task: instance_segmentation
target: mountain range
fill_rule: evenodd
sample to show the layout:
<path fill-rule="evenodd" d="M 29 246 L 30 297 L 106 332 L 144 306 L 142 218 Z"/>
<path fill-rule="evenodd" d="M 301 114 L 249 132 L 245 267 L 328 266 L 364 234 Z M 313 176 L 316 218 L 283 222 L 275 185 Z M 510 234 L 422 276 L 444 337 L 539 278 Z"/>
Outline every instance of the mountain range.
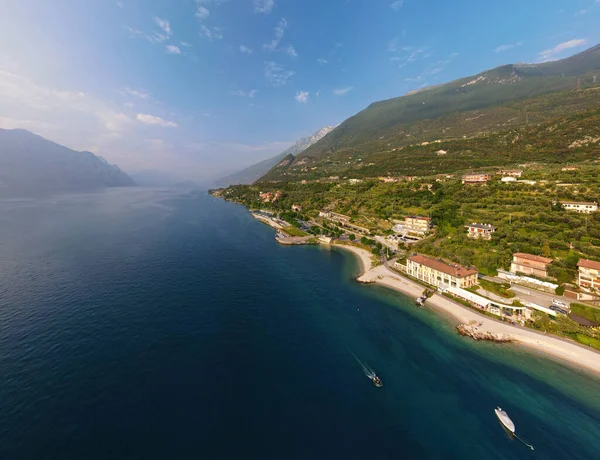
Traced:
<path fill-rule="evenodd" d="M 504 133 L 508 135 L 516 130 L 541 128 L 546 124 L 597 109 L 600 104 L 600 44 L 583 52 L 562 60 L 535 64 L 510 64 L 444 84 L 411 92 L 404 96 L 374 103 L 345 121 L 326 136 L 300 154 L 288 158 L 271 169 L 261 180 L 288 181 L 342 174 L 397 173 L 410 169 L 421 154 L 428 155 L 447 148 L 437 145 L 441 142 L 454 142 L 453 149 L 469 149 L 464 140 Z M 594 136 L 594 123 L 588 123 L 589 132 L 574 134 Z M 379 167 L 383 162 L 390 167 L 385 170 Z M 436 163 L 445 163 L 440 158 Z"/>
<path fill-rule="evenodd" d="M 84 191 L 108 187 L 135 186 L 135 181 L 115 165 L 111 165 L 103 158 L 86 151 L 81 152 L 72 150 L 25 130 L 20 129 L 10 130 L 0 129 L 0 196 L 37 195 L 60 192 Z"/>
<path fill-rule="evenodd" d="M 335 129 L 332 125 L 322 128 L 310 136 L 301 139 L 297 141 L 289 148 L 283 152 L 273 157 L 260 162 L 223 178 L 218 181 L 219 185 L 226 186 L 237 184 L 251 184 L 260 178 L 265 174 L 273 167 L 290 155 L 298 155 L 321 139 Z"/>

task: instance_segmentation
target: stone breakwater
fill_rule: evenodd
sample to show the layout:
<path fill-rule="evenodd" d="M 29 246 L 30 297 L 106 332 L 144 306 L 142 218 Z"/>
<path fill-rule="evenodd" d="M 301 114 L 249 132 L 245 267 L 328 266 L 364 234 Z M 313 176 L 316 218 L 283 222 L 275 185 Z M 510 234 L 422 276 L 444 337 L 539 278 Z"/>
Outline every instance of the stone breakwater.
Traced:
<path fill-rule="evenodd" d="M 469 337 L 475 340 L 480 341 L 490 341 L 500 343 L 510 343 L 516 341 L 510 336 L 505 334 L 495 333 L 479 330 L 480 323 L 471 323 L 465 324 L 459 324 L 456 328 L 460 335 Z"/>

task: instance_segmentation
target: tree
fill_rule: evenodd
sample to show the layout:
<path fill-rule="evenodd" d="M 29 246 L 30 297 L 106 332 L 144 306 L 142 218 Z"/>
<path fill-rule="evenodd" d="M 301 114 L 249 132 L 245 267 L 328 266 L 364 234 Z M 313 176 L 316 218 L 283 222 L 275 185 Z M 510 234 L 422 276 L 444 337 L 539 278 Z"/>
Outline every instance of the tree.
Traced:
<path fill-rule="evenodd" d="M 542 248 L 542 255 L 545 257 L 551 257 L 551 251 L 548 240 L 547 242 L 546 240 Z"/>
<path fill-rule="evenodd" d="M 350 241 L 355 241 L 356 237 L 355 234 L 349 234 L 348 238 L 349 238 Z"/>

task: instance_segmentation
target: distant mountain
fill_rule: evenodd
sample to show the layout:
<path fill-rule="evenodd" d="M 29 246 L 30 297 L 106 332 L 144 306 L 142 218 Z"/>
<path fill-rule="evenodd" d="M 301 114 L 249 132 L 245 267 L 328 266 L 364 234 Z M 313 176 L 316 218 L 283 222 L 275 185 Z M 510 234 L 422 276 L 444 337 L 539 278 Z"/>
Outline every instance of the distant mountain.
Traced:
<path fill-rule="evenodd" d="M 90 152 L 78 152 L 50 141 L 25 130 L 8 130 L 0 129 L 0 196 L 13 196 L 23 194 L 41 194 L 57 192 L 82 191 L 108 187 L 134 186 L 135 182 L 115 165 L 111 165 L 102 158 Z"/>
<path fill-rule="evenodd" d="M 393 154 L 403 148 L 434 141 L 479 136 L 538 123 L 548 122 L 555 118 L 599 107 L 595 89 L 600 88 L 600 44 L 581 53 L 562 60 L 536 64 L 510 64 L 451 82 L 411 92 L 404 96 L 373 103 L 364 110 L 346 120 L 327 136 L 291 160 L 281 163 L 260 180 L 290 180 L 327 175 L 333 172 L 342 172 L 356 167 L 370 165 L 365 159 L 373 155 Z M 536 102 L 530 106 L 528 100 Z"/>
<path fill-rule="evenodd" d="M 226 186 L 236 184 L 251 184 L 260 178 L 276 165 L 289 155 L 296 155 L 302 152 L 312 145 L 319 141 L 335 128 L 331 126 L 325 126 L 311 136 L 303 138 L 294 143 L 290 148 L 274 157 L 268 159 L 223 178 L 218 181 L 219 185 Z"/>

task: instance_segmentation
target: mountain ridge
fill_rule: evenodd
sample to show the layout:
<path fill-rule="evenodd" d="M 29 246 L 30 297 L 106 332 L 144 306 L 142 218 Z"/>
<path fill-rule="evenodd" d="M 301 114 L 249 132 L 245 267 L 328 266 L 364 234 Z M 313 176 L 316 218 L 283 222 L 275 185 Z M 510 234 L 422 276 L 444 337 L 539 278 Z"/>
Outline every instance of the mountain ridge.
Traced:
<path fill-rule="evenodd" d="M 299 154 L 331 132 L 335 128 L 329 125 L 320 129 L 311 135 L 298 140 L 291 146 L 283 152 L 277 155 L 250 166 L 220 179 L 216 182 L 225 186 L 237 184 L 241 185 L 245 185 L 253 183 L 258 180 L 272 168 L 280 163 L 282 160 L 290 155 L 294 156 Z"/>
<path fill-rule="evenodd" d="M 260 180 L 287 180 L 286 175 L 299 178 L 329 162 L 340 162 L 342 158 L 358 164 L 357 157 L 363 160 L 373 154 L 400 149 L 419 143 L 478 135 L 526 125 L 534 118 L 536 122 L 547 122 L 554 116 L 566 115 L 597 107 L 597 96 L 592 97 L 594 105 L 578 99 L 580 95 L 568 91 L 592 89 L 600 86 L 597 77 L 600 73 L 600 44 L 562 60 L 533 64 L 507 64 L 406 95 L 369 104 L 365 109 L 350 117 L 325 137 L 300 154 L 285 168 L 275 167 Z M 532 118 L 528 113 L 531 109 L 524 103 L 529 100 L 536 100 L 541 107 L 539 100 L 547 100 L 545 110 L 537 110 Z M 552 101 L 554 94 L 565 94 L 565 100 Z M 471 120 L 480 120 L 474 123 L 466 123 Z"/>
<path fill-rule="evenodd" d="M 0 128 L 0 195 L 39 194 L 74 191 L 82 191 L 108 187 L 134 186 L 135 182 L 117 166 L 109 164 L 104 158 L 99 157 L 88 151 L 75 151 L 24 129 L 5 130 Z"/>

